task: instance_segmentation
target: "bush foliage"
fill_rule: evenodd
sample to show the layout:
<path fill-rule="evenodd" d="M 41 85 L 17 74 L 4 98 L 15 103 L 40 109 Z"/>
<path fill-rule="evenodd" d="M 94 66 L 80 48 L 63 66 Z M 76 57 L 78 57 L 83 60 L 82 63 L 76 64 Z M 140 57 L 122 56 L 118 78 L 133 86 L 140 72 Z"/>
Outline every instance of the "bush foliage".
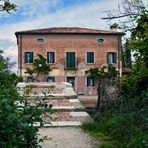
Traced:
<path fill-rule="evenodd" d="M 19 96 L 15 87 L 14 87 L 16 80 L 21 80 L 16 75 L 10 72 L 10 67 L 11 69 L 12 64 L 9 64 L 9 60 L 3 58 L 0 54 L 0 147 L 3 148 L 17 148 L 21 147 L 26 148 L 35 148 L 39 146 L 39 142 L 43 140 L 38 138 L 38 130 L 39 128 L 34 126 L 37 121 L 40 125 L 38 126 L 42 126 L 44 125 L 44 121 L 42 119 L 42 115 L 45 114 L 45 110 L 41 109 L 46 107 L 46 111 L 50 111 L 51 107 L 47 104 L 46 103 L 45 98 L 42 100 L 38 99 L 36 105 L 32 106 L 27 103 L 27 98 L 25 95 L 22 97 Z M 29 88 L 27 92 L 29 92 L 29 89 L 32 90 Z"/>
<path fill-rule="evenodd" d="M 131 72 L 128 76 L 124 76 L 117 84 L 119 91 L 119 107 L 110 109 L 105 111 L 101 114 L 100 120 L 96 123 L 88 123 L 83 125 L 83 128 L 96 134 L 101 133 L 106 136 L 111 138 L 114 144 L 114 147 L 121 148 L 144 148 L 148 147 L 148 116 L 147 118 L 148 112 L 148 58 L 148 31 L 147 33 L 148 27 L 148 15 L 147 10 L 137 18 L 137 27 L 131 30 L 131 34 L 132 34 L 130 42 L 130 49 L 135 50 L 135 57 L 136 61 L 132 66 Z M 99 136 L 101 134 L 98 134 L 98 138 Z"/>

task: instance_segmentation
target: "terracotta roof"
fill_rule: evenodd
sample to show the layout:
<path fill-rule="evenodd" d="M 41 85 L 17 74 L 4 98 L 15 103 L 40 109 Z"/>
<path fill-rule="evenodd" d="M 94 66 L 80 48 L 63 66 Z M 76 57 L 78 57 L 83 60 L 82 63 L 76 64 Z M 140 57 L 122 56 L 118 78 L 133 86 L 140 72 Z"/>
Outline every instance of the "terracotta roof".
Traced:
<path fill-rule="evenodd" d="M 117 32 L 109 30 L 99 30 L 86 28 L 70 27 L 55 27 L 53 28 L 37 29 L 33 30 L 19 31 L 15 33 L 16 35 L 19 34 L 60 34 L 58 33 L 63 34 L 111 34 L 124 35 L 124 33 L 122 32 Z"/>

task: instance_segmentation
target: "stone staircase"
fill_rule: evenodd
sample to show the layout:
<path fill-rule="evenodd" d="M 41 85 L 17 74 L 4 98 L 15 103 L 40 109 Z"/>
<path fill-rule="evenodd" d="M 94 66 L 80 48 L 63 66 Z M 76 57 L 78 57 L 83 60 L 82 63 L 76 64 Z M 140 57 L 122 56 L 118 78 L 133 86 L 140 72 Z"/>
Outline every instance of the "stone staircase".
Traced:
<path fill-rule="evenodd" d="M 89 118 L 89 116 L 87 112 L 85 112 L 85 108 L 83 107 L 78 99 L 59 98 L 57 99 L 52 100 L 50 103 L 52 104 L 52 101 L 54 102 L 54 101 L 57 103 L 53 104 L 53 112 L 55 113 L 51 114 L 52 119 L 51 123 L 52 125 L 50 126 L 78 126 L 82 124 L 82 122 L 83 122 Z M 48 121 L 48 117 L 47 119 L 44 119 Z"/>
<path fill-rule="evenodd" d="M 81 104 L 72 88 L 71 84 L 67 83 L 57 84 L 51 85 L 51 82 L 50 85 L 43 83 L 34 83 L 36 84 L 29 83 L 28 85 L 34 86 L 33 89 L 34 89 L 33 92 L 36 91 L 36 93 L 32 93 L 28 98 L 28 101 L 31 105 L 35 100 L 36 96 L 40 97 L 40 98 L 44 97 L 43 93 L 41 92 L 45 91 L 44 92 L 47 96 L 46 95 L 46 100 L 47 104 L 52 104 L 52 114 L 47 112 L 45 116 L 43 116 L 43 120 L 47 121 L 46 122 L 45 127 L 52 127 L 75 126 L 80 126 L 82 123 L 90 118 L 88 114 L 85 110 L 85 107 Z M 18 91 L 21 94 L 19 95 L 23 95 L 23 89 L 26 88 L 26 83 L 23 86 L 23 84 L 16 86 L 19 88 Z M 50 90 L 50 95 L 48 92 L 49 88 L 52 88 L 52 93 Z M 38 123 L 34 125 L 39 127 L 39 123 Z M 56 86 L 58 86 L 58 90 L 57 88 Z M 60 91 L 60 92 L 58 91 L 59 89 Z M 36 94 L 37 92 L 37 96 Z"/>

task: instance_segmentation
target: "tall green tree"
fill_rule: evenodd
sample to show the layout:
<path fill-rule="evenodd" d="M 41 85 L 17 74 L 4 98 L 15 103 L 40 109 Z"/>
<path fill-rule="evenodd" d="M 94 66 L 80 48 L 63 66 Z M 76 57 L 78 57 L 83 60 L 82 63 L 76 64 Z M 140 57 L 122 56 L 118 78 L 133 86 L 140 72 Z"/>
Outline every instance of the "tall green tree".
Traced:
<path fill-rule="evenodd" d="M 131 50 L 129 46 L 129 41 L 127 38 L 126 41 L 124 45 L 123 46 L 123 51 L 122 55 L 123 67 L 127 68 L 131 68 L 132 64 L 131 57 Z"/>
<path fill-rule="evenodd" d="M 131 30 L 132 35 L 131 33 L 130 47 L 135 53 L 136 62 L 140 62 L 140 61 L 144 62 L 145 67 L 148 68 L 148 10 L 146 10 L 142 12 L 140 16 L 138 16 L 136 20 L 137 20 L 137 23 L 136 27 Z"/>

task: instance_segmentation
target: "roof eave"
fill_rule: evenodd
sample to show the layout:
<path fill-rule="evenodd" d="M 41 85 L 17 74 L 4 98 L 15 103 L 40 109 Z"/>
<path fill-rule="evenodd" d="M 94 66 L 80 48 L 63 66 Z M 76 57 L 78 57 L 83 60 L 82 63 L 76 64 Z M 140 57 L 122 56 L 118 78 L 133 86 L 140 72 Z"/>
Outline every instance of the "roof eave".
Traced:
<path fill-rule="evenodd" d="M 108 33 L 109 32 L 104 33 L 100 33 L 86 32 L 49 32 L 51 33 L 47 32 L 42 33 L 44 32 L 15 32 L 16 37 L 20 34 L 93 34 L 97 35 L 95 34 L 99 35 L 97 34 L 102 35 L 116 35 L 123 36 L 126 34 L 122 32 L 118 32 Z"/>

